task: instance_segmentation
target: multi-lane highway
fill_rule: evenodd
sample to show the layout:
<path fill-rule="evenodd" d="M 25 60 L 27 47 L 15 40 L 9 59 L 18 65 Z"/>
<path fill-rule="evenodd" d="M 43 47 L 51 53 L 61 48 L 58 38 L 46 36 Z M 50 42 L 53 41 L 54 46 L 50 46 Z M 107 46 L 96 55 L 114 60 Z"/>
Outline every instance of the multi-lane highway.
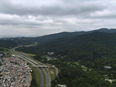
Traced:
<path fill-rule="evenodd" d="M 40 69 L 38 68 L 36 68 L 38 71 L 40 79 L 40 87 L 44 87 L 44 78 L 42 73 Z"/>
<path fill-rule="evenodd" d="M 37 62 L 30 58 L 25 56 L 26 55 L 22 55 L 21 53 L 15 51 L 16 48 L 17 48 L 19 47 L 15 47 L 15 48 L 11 49 L 11 51 L 15 56 L 19 57 L 28 62 L 31 64 L 33 64 L 31 65 L 37 68 L 35 69 L 37 69 L 40 76 L 40 87 L 44 87 L 44 83 L 46 83 L 46 87 L 50 87 L 51 84 L 50 77 L 47 72 L 44 68 L 48 68 L 50 66 L 42 65 L 41 65 Z M 45 76 L 46 82 L 44 82 L 44 80 L 42 72 L 43 72 Z M 41 68 L 41 69 L 40 70 L 40 68 Z M 41 70 L 42 70 L 42 71 L 41 72 Z"/>
<path fill-rule="evenodd" d="M 43 71 L 46 79 L 46 83 L 48 86 L 46 87 L 50 87 L 50 78 L 48 74 L 44 68 L 42 68 Z"/>

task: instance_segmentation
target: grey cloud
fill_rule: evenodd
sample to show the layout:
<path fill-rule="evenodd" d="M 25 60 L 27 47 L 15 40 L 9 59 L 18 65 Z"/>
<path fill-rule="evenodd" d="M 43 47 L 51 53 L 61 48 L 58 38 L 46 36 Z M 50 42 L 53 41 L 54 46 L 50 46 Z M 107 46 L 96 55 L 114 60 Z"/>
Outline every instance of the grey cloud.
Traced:
<path fill-rule="evenodd" d="M 40 34 L 41 35 L 59 32 L 64 31 L 65 28 L 68 31 L 77 31 L 86 30 L 97 29 L 103 27 L 116 27 L 114 23 L 111 21 L 115 21 L 116 16 L 114 15 L 116 14 L 115 7 L 116 7 L 114 1 L 108 2 L 108 0 L 66 0 L 57 0 L 57 2 L 54 0 L 51 1 L 55 1 L 53 2 L 49 2 L 50 0 L 46 1 L 50 3 L 48 4 L 43 2 L 40 0 L 36 0 L 38 3 L 36 5 L 32 3 L 32 6 L 31 3 L 28 1 L 33 1 L 31 0 L 27 1 L 27 3 L 25 3 L 26 0 L 25 1 L 21 0 L 15 0 L 16 4 L 15 2 L 14 4 L 14 0 L 0 0 L 0 25 L 1 31 L 9 33 L 7 30 L 9 29 L 9 31 L 12 30 L 11 34 L 15 34 L 13 33 L 12 32 L 15 31 L 18 35 L 19 29 L 22 35 L 27 35 L 24 33 L 28 32 L 29 35 L 36 35 Z M 110 4 L 110 5 L 107 4 L 111 3 Z M 106 13 L 104 12 L 107 11 Z"/>
<path fill-rule="evenodd" d="M 18 25 L 22 25 L 35 26 L 41 26 L 43 25 L 39 23 L 29 22 L 23 21 L 13 20 L 9 20 L 3 19 L 5 20 L 0 20 L 0 25 L 14 25 L 14 26 Z"/>
<path fill-rule="evenodd" d="M 87 17 L 91 19 L 104 19 L 102 20 L 107 19 L 116 19 L 116 13 L 112 13 L 110 14 L 98 15 L 97 14 L 93 16 L 89 15 L 85 17 Z"/>
<path fill-rule="evenodd" d="M 74 4 L 76 3 L 74 3 L 70 5 L 65 5 L 65 3 L 62 7 L 62 5 L 58 5 L 44 6 L 46 5 L 39 7 L 40 6 L 36 7 L 27 7 L 23 5 L 17 5 L 13 4 L 10 2 L 5 2 L 5 1 L 1 3 L 1 6 L 0 13 L 12 14 L 23 15 L 45 15 L 49 16 L 47 15 L 56 16 L 60 16 L 65 15 L 63 16 L 70 15 L 79 15 L 83 14 L 83 15 L 88 13 L 97 11 L 102 10 L 104 10 L 105 7 L 100 5 L 94 4 L 95 5 L 89 4 L 84 4 L 84 6 L 82 2 L 81 4 L 83 5 L 80 5 L 80 3 Z"/>

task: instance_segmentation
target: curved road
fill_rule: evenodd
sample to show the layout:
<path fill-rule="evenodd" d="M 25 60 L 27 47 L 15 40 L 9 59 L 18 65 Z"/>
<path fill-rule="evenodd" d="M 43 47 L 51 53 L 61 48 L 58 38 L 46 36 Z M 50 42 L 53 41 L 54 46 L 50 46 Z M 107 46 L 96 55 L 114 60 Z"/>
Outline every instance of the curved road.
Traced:
<path fill-rule="evenodd" d="M 48 74 L 44 68 L 42 68 L 44 74 L 46 79 L 46 87 L 50 87 L 50 78 Z"/>
<path fill-rule="evenodd" d="M 40 79 L 40 87 L 44 87 L 44 80 L 43 75 L 40 69 L 38 68 L 36 68 L 38 71 Z"/>

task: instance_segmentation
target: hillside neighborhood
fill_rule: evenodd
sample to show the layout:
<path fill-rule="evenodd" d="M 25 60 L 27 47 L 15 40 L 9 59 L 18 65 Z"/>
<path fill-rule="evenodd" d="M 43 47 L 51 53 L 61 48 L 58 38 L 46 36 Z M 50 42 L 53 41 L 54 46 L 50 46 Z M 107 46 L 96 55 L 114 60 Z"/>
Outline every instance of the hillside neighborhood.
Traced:
<path fill-rule="evenodd" d="M 28 63 L 18 58 L 10 57 L 8 58 L 3 58 L 2 63 L 2 65 L 0 67 L 0 87 L 29 87 L 31 83 L 32 77 L 31 76 L 31 72 L 32 72 L 31 68 L 28 68 L 30 67 L 26 64 Z"/>

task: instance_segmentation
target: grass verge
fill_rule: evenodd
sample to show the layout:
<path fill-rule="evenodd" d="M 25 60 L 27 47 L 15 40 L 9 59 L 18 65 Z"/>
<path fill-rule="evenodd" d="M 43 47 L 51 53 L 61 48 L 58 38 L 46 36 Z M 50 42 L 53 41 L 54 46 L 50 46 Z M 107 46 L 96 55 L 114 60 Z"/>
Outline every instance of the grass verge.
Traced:
<path fill-rule="evenodd" d="M 39 75 L 37 69 L 31 65 L 29 65 L 33 72 L 32 73 L 32 77 L 31 86 L 29 87 L 40 87 L 39 83 L 40 83 L 39 79 Z"/>

